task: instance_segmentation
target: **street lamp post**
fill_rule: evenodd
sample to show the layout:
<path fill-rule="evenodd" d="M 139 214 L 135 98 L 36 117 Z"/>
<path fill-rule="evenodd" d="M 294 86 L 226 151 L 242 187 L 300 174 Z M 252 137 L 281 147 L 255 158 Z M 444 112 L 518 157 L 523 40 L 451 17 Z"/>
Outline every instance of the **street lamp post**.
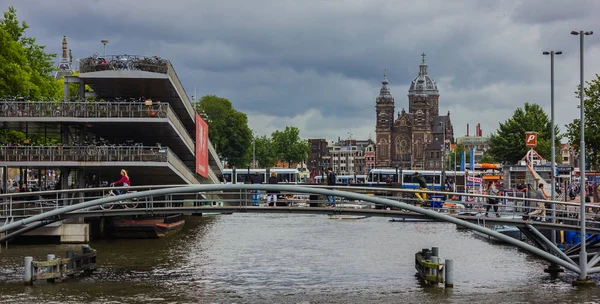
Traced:
<path fill-rule="evenodd" d="M 556 213 L 555 206 L 554 202 L 556 198 L 555 188 L 556 182 L 556 175 L 555 158 L 556 160 L 555 151 L 556 150 L 555 143 L 555 133 L 554 110 L 554 55 L 561 55 L 563 51 L 544 51 L 542 55 L 550 55 L 551 61 L 551 123 L 552 127 L 551 132 L 551 196 L 552 204 L 551 202 L 552 209 L 551 213 L 552 217 L 552 223 L 556 223 Z M 553 244 L 556 244 L 556 234 L 554 231 L 551 235 L 551 240 Z"/>
<path fill-rule="evenodd" d="M 256 169 L 256 161 L 255 146 L 255 137 L 253 137 L 253 142 L 252 140 L 253 148 L 253 169 Z"/>
<path fill-rule="evenodd" d="M 585 150 L 584 127 L 584 35 L 593 35 L 593 31 L 571 31 L 572 35 L 580 35 L 580 97 L 580 146 L 579 144 L 580 152 L 580 200 L 580 232 L 581 236 L 579 264 L 580 270 L 578 281 L 587 281 L 587 257 L 585 237 L 586 233 L 585 220 Z"/>
<path fill-rule="evenodd" d="M 446 169 L 445 168 L 445 158 L 444 160 L 446 147 L 445 144 L 445 135 L 446 137 L 445 122 L 443 121 L 439 123 L 442 127 L 443 136 L 442 151 L 442 155 L 441 159 L 442 163 L 442 170 Z"/>
<path fill-rule="evenodd" d="M 104 58 L 106 58 L 106 43 L 107 45 L 109 41 L 107 40 L 101 40 L 102 45 L 103 43 L 104 49 Z"/>

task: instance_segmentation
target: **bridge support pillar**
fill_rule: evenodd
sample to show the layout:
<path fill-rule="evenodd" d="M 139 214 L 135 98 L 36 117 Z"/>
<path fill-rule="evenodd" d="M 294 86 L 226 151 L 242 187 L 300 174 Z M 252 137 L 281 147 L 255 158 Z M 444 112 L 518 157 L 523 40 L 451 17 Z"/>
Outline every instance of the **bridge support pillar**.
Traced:
<path fill-rule="evenodd" d="M 544 272 L 554 276 L 558 275 L 560 273 L 564 272 L 564 269 L 556 264 L 554 263 L 550 263 L 549 267 L 544 269 Z"/>
<path fill-rule="evenodd" d="M 584 278 L 586 279 L 581 279 L 579 278 L 572 282 L 572 285 L 578 287 L 592 287 L 596 285 L 596 283 L 588 277 Z"/>

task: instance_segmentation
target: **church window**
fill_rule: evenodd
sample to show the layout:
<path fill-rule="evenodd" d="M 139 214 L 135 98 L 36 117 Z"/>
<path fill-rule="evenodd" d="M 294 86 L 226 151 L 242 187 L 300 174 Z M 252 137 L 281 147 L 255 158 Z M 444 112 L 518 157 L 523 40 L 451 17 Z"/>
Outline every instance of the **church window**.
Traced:
<path fill-rule="evenodd" d="M 422 125 L 423 123 L 423 111 L 421 110 L 417 110 L 416 115 L 417 125 Z"/>

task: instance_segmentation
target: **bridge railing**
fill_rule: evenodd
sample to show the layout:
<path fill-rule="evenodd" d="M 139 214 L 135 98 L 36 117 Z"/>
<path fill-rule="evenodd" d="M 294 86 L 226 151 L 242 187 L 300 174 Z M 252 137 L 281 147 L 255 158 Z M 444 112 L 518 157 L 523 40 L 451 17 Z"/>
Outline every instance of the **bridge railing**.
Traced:
<path fill-rule="evenodd" d="M 349 208 L 358 209 L 383 209 L 382 205 L 346 199 L 342 196 L 330 197 L 291 191 L 283 191 L 274 194 L 267 191 L 212 191 L 174 194 L 157 196 L 144 196 L 142 191 L 165 188 L 173 185 L 163 186 L 110 187 L 22 193 L 6 194 L 0 195 L 0 218 L 20 218 L 42 213 L 60 207 L 89 201 L 107 196 L 116 189 L 124 192 L 139 191 L 140 197 L 134 200 L 123 200 L 105 208 L 114 209 L 161 210 L 165 208 L 204 206 L 269 206 L 272 200 L 276 200 L 274 207 L 329 207 L 333 209 Z M 442 212 L 468 214 L 484 218 L 487 212 L 490 217 L 498 216 L 510 219 L 522 219 L 536 221 L 552 221 L 552 207 L 556 212 L 555 221 L 578 225 L 580 203 L 556 202 L 553 207 L 551 202 L 525 198 L 448 192 L 366 187 L 328 186 L 311 185 L 311 187 L 341 190 L 390 199 Z M 596 217 L 600 206 L 586 203 L 586 226 L 597 226 Z M 427 197 L 423 203 L 415 194 L 427 192 Z M 497 199 L 497 204 L 490 204 L 489 198 Z M 258 190 L 262 185 L 255 185 Z M 536 204 L 543 201 L 543 206 Z M 493 211 L 497 206 L 498 212 Z"/>

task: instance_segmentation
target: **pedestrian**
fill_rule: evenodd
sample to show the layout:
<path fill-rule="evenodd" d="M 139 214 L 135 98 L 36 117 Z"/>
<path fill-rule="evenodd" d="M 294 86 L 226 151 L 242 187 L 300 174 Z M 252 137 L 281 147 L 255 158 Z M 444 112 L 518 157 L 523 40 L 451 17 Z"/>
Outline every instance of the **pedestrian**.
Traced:
<path fill-rule="evenodd" d="M 540 183 L 538 186 L 538 190 L 536 192 L 536 196 L 535 198 L 539 201 L 536 201 L 537 209 L 527 215 L 530 220 L 532 216 L 536 215 L 536 219 L 538 214 L 541 218 L 541 221 L 544 222 L 546 221 L 546 208 L 544 200 L 548 199 L 547 198 L 544 192 L 543 187 L 544 185 Z"/>
<path fill-rule="evenodd" d="M 417 172 L 413 172 L 413 180 L 417 182 L 419 186 L 418 190 L 427 190 L 427 183 L 425 177 Z M 418 199 L 419 200 L 418 204 L 422 204 L 426 203 L 427 196 L 426 192 L 416 192 L 415 195 Z"/>
<path fill-rule="evenodd" d="M 489 210 L 493 207 L 493 209 L 496 215 L 496 217 L 500 217 L 500 215 L 498 211 L 498 203 L 497 198 L 488 197 L 488 203 L 486 206 L 486 210 L 485 217 L 488 217 Z M 496 187 L 494 181 L 490 181 L 488 185 L 487 193 L 488 195 L 497 196 L 499 192 L 499 191 Z"/>
<path fill-rule="evenodd" d="M 335 186 L 336 184 L 336 175 L 331 167 L 330 166 L 327 170 L 327 185 L 330 186 Z M 335 200 L 336 200 L 335 196 L 331 195 L 329 195 L 330 196 L 327 196 L 328 201 L 334 208 L 335 206 Z M 334 190 L 334 188 L 331 188 L 331 190 Z"/>
<path fill-rule="evenodd" d="M 260 204 L 260 190 L 256 189 L 258 190 L 252 190 L 252 202 L 253 206 L 259 206 Z M 262 178 L 257 171 L 250 178 L 251 183 L 254 184 L 261 184 L 262 182 Z"/>
<path fill-rule="evenodd" d="M 277 202 L 277 196 L 279 193 L 279 191 L 272 190 L 268 190 L 267 193 L 267 205 L 270 206 L 276 206 Z M 273 185 L 277 185 L 278 183 L 277 173 L 272 171 L 271 175 L 268 180 L 268 184 Z"/>

